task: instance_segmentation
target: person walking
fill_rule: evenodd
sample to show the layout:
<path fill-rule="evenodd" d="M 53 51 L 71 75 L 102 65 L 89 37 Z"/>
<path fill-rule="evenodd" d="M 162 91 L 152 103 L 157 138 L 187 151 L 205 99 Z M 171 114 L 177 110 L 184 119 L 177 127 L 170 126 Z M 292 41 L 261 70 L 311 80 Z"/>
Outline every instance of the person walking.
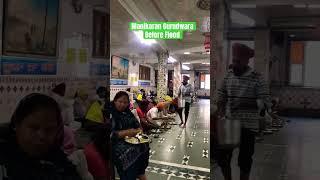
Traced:
<path fill-rule="evenodd" d="M 217 109 L 214 113 L 214 127 L 217 127 L 218 117 L 221 116 L 225 116 L 228 120 L 240 121 L 241 129 L 238 161 L 238 165 L 240 168 L 240 180 L 249 180 L 253 160 L 252 157 L 254 153 L 255 141 L 255 137 L 261 130 L 261 124 L 263 117 L 261 117 L 257 103 L 257 100 L 260 100 L 267 105 L 269 111 L 271 104 L 271 100 L 268 86 L 262 75 L 256 72 L 248 66 L 249 60 L 250 58 L 254 57 L 254 50 L 243 44 L 237 43 L 233 45 L 232 50 L 233 63 L 222 82 L 221 86 L 218 90 L 215 104 Z M 214 144 L 214 153 L 213 155 L 221 169 L 224 176 L 225 180 L 232 180 L 231 162 L 233 150 L 235 148 L 222 148 L 220 147 L 215 135 Z"/>
<path fill-rule="evenodd" d="M 178 95 L 179 103 L 177 111 L 181 120 L 180 126 L 184 128 L 186 127 L 186 124 L 188 119 L 190 107 L 192 100 L 193 89 L 192 85 L 188 83 L 189 79 L 189 77 L 187 76 L 183 76 L 183 80 L 181 85 L 179 88 Z M 184 122 L 182 114 L 184 108 L 185 120 Z"/>

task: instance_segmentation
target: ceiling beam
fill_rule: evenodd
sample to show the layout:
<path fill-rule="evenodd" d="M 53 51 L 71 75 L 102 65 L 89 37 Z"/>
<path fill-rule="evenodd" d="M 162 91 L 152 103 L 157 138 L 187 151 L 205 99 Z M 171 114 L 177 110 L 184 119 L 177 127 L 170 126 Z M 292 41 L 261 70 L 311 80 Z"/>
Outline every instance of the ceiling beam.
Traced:
<path fill-rule="evenodd" d="M 119 2 L 127 11 L 135 20 L 139 22 L 143 21 L 148 22 L 148 20 L 143 13 L 136 5 L 133 1 L 123 0 L 118 0 Z M 157 41 L 161 48 L 165 50 L 169 48 L 168 47 L 164 41 Z M 129 27 L 128 28 L 129 30 Z"/>
<path fill-rule="evenodd" d="M 228 0 L 229 4 L 234 5 L 238 5 L 240 9 L 242 5 L 242 8 L 253 8 L 255 4 L 256 5 L 285 5 L 302 4 L 319 4 L 319 0 L 267 0 L 269 1 L 261 0 Z M 243 6 L 246 5 L 248 6 Z"/>

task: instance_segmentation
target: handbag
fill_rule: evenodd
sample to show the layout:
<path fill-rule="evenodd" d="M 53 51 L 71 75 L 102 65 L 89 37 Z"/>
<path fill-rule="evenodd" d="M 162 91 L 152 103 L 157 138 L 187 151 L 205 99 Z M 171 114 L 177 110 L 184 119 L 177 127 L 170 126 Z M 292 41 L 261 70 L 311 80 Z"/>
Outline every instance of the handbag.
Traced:
<path fill-rule="evenodd" d="M 241 129 L 241 121 L 239 120 L 231 119 L 224 117 L 220 119 L 219 119 L 217 123 L 218 128 L 217 129 L 217 138 L 218 144 L 220 147 L 233 148 L 238 147 L 240 143 Z"/>

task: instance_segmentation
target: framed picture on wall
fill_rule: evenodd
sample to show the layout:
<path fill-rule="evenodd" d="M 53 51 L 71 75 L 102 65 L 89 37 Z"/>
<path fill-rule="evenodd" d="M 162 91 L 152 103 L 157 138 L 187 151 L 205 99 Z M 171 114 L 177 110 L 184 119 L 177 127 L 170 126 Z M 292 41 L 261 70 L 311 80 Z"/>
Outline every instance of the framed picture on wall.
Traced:
<path fill-rule="evenodd" d="M 112 56 L 111 59 L 111 84 L 114 85 L 127 85 L 128 83 L 129 65 L 129 60 L 126 59 L 118 56 Z"/>
<path fill-rule="evenodd" d="M 59 6 L 59 0 L 4 0 L 4 13 L 3 36 L 3 55 L 14 55 L 16 54 L 48 56 L 56 56 L 57 48 L 57 34 L 58 28 Z"/>

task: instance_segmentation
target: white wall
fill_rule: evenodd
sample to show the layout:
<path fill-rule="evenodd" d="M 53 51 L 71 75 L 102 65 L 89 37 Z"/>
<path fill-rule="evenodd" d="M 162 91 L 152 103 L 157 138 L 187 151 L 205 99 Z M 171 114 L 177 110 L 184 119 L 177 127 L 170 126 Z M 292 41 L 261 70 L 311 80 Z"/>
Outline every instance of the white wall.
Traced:
<path fill-rule="evenodd" d="M 106 0 L 79 1 L 83 3 L 83 12 L 80 14 L 75 14 L 70 4 L 70 0 L 60 0 L 60 12 L 58 32 L 58 50 L 57 59 L 58 65 L 57 69 L 58 73 L 57 76 L 43 76 L 39 75 L 31 76 L 0 76 L 0 87 L 10 87 L 11 91 L 6 91 L 0 92 L 0 122 L 5 122 L 9 121 L 10 117 L 18 102 L 26 95 L 35 92 L 47 94 L 52 87 L 52 85 L 64 82 L 67 84 L 67 96 L 72 97 L 77 89 L 78 88 L 84 86 L 89 89 L 89 93 L 95 93 L 96 86 L 105 85 L 106 77 L 73 77 L 74 73 L 73 65 L 67 65 L 64 60 L 65 52 L 64 40 L 70 38 L 76 32 L 80 32 L 89 35 L 84 44 L 82 45 L 88 48 L 88 61 L 92 61 L 104 63 L 107 63 L 106 59 L 93 59 L 91 55 L 92 43 L 93 10 L 96 5 L 106 5 Z M 0 0 L 0 17 L 2 17 L 3 7 L 2 9 L 3 0 Z M 22 91 L 13 91 L 14 87 L 24 88 Z M 32 88 L 41 88 L 40 92 Z M 0 23 L 2 27 L 2 18 L 0 18 Z M 88 65 L 84 65 L 84 69 L 88 67 Z M 25 90 L 27 86 L 30 90 Z M 80 68 L 80 72 L 84 70 Z M 1 36 L 0 42 L 2 39 L 2 34 Z"/>
<path fill-rule="evenodd" d="M 320 41 L 308 41 L 307 43 L 306 41 L 305 52 L 305 72 L 304 85 L 310 87 L 314 87 L 319 88 L 320 86 L 319 70 L 320 64 L 319 58 L 320 56 L 320 50 L 319 52 L 320 46 Z"/>
<path fill-rule="evenodd" d="M 65 0 L 61 0 L 60 7 L 60 12 L 61 16 L 60 21 L 60 29 L 58 37 L 59 41 L 58 64 L 58 75 L 63 75 L 70 76 L 68 75 L 85 76 L 89 76 L 89 62 L 102 63 L 107 63 L 107 60 L 104 58 L 97 59 L 92 57 L 93 42 L 93 11 L 98 10 L 107 13 L 107 8 L 102 8 L 103 6 L 106 7 L 106 0 L 102 0 L 80 1 L 83 5 L 82 11 L 80 14 L 76 14 L 70 4 L 70 1 Z M 88 48 L 88 62 L 85 64 L 69 64 L 65 62 L 66 52 L 68 41 L 69 43 L 69 47 L 76 48 Z M 75 41 L 77 37 L 81 38 L 80 41 Z M 73 44 L 77 47 L 73 47 L 72 43 Z M 71 39 L 74 43 L 70 42 Z M 83 36 L 81 37 L 81 33 Z"/>

